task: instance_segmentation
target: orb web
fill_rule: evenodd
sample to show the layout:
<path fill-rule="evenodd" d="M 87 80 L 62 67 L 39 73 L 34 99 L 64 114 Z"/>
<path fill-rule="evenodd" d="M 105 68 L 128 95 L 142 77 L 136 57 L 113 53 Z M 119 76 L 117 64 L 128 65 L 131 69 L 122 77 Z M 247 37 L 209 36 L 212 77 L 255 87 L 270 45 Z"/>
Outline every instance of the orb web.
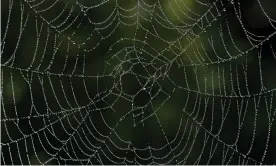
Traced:
<path fill-rule="evenodd" d="M 276 47 L 275 43 L 276 25 L 276 13 L 270 8 L 276 3 L 268 1 L 252 0 L 252 4 L 242 0 L 174 0 L 170 1 L 160 0 L 131 0 L 127 3 L 122 0 L 96 0 L 92 1 L 76 0 L 6 0 L 2 2 L 1 59 L 1 164 L 183 164 L 275 164 L 275 128 L 276 102 L 275 91 L 276 80 L 273 75 L 276 68 Z"/>

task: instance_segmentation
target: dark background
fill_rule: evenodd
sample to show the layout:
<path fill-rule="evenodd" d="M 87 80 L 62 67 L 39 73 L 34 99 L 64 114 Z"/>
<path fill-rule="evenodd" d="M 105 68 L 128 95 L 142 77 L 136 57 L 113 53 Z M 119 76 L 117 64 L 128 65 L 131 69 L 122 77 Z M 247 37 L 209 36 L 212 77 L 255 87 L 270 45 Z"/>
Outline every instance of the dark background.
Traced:
<path fill-rule="evenodd" d="M 103 1 L 73 0 L 19 1 L 3 0 L 1 4 L 1 119 L 1 164 L 220 164 L 275 164 L 275 119 L 276 52 L 275 31 L 276 23 L 275 1 L 259 0 L 209 1 L 177 0 L 173 1 L 159 0 L 116 0 Z M 154 8 L 147 5 L 143 2 L 152 5 L 157 4 Z"/>

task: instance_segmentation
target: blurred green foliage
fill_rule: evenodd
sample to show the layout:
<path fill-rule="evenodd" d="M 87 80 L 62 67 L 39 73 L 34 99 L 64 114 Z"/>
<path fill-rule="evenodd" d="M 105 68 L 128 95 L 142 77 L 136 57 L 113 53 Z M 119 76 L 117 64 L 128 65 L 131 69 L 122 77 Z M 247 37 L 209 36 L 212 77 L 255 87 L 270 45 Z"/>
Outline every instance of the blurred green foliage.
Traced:
<path fill-rule="evenodd" d="M 166 163 L 175 164 L 182 160 L 189 164 L 195 164 L 200 157 L 200 164 L 205 164 L 214 143 L 218 145 L 210 164 L 221 164 L 222 153 L 227 147 L 233 154 L 230 164 L 239 162 L 242 153 L 249 163 L 259 162 L 275 164 L 273 144 L 275 144 L 275 122 L 272 127 L 269 120 L 276 116 L 271 110 L 275 111 L 275 97 L 273 96 L 276 83 L 276 78 L 272 71 L 276 71 L 275 58 L 275 36 L 267 37 L 275 32 L 264 16 L 252 23 L 253 17 L 265 13 L 257 8 L 257 0 L 249 6 L 245 0 L 237 1 L 234 6 L 228 1 L 204 1 L 200 4 L 193 0 L 143 0 L 106 0 L 94 0 L 24 1 L 3 0 L 1 7 L 2 15 L 1 44 L 2 48 L 1 61 L 2 82 L 1 123 L 1 143 L 17 142 L 16 144 L 2 145 L 1 163 L 10 164 L 27 163 L 40 165 L 52 157 L 45 149 L 55 153 L 54 147 L 59 148 L 64 144 L 56 139 L 69 140 L 70 144 L 65 151 L 79 159 L 87 158 L 81 151 L 89 151 L 89 144 L 101 147 L 102 151 L 107 151 L 111 160 L 118 161 L 111 153 L 144 164 L 151 163 L 153 159 L 139 162 L 137 156 L 157 156 L 156 163 Z M 249 31 L 268 39 L 261 47 L 253 49 L 248 36 Z M 74 158 L 65 153 L 63 148 L 57 155 L 57 160 L 51 160 L 48 164 L 84 164 L 76 160 L 62 161 L 60 157 Z M 275 18 L 271 1 L 271 6 L 265 5 L 271 17 Z M 242 25 L 239 19 L 237 2 L 241 4 Z M 129 149 L 127 154 L 107 140 L 111 140 L 120 147 Z M 150 146 L 154 148 L 164 147 L 162 150 L 138 150 Z M 98 152 L 99 158 L 104 158 L 103 163 L 110 163 L 103 153 Z M 97 141 L 88 133 L 93 133 L 106 143 Z M 267 137 L 270 137 L 268 150 L 265 150 Z M 119 140 L 118 136 L 130 144 L 126 147 L 126 143 Z M 247 16 L 251 6 L 253 15 Z M 261 160 L 264 152 L 267 152 L 265 159 Z M 242 125 L 239 118 L 245 118 Z M 90 162 L 97 162 L 92 156 Z M 150 8 L 145 3 L 156 6 Z M 206 137 L 210 137 L 205 147 Z M 82 138 L 88 144 L 81 143 Z M 75 130 L 78 134 L 72 137 Z M 260 38 L 255 44 L 261 42 Z M 236 143 L 237 134 L 239 139 Z M 166 155 L 170 156 L 162 159 Z"/>

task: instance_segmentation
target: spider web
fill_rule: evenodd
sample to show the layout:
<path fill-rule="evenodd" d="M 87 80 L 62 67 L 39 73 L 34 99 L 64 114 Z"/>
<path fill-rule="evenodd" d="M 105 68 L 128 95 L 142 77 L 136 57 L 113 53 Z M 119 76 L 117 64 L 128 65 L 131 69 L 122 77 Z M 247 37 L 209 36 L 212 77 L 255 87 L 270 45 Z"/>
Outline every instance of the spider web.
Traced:
<path fill-rule="evenodd" d="M 270 9 L 274 2 L 255 0 L 250 2 L 252 7 L 258 9 L 251 13 L 245 1 L 221 0 L 212 1 L 202 0 L 131 0 L 126 3 L 124 0 L 95 0 L 91 1 L 77 0 L 6 0 L 1 2 L 3 7 L 1 38 L 1 164 L 8 164 L 275 164 L 275 127 L 276 102 L 275 91 L 276 80 L 273 74 L 276 68 L 276 48 L 275 44 L 276 24 L 275 12 Z"/>

